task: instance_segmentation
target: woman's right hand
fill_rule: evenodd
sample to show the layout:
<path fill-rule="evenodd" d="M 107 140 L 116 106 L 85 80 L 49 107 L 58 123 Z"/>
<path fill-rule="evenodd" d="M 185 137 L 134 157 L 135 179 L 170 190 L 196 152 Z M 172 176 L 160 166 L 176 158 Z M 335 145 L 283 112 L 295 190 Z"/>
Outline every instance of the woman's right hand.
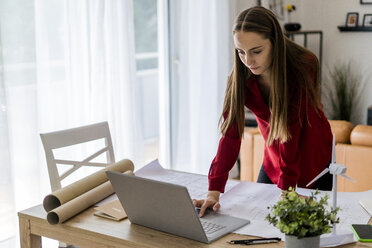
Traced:
<path fill-rule="evenodd" d="M 199 207 L 200 208 L 199 217 L 202 217 L 204 214 L 207 208 L 210 208 L 214 210 L 212 211 L 218 211 L 218 210 L 220 207 L 219 199 L 220 195 L 220 192 L 218 191 L 209 191 L 206 199 L 197 200 L 195 199 L 192 200 L 195 207 Z"/>

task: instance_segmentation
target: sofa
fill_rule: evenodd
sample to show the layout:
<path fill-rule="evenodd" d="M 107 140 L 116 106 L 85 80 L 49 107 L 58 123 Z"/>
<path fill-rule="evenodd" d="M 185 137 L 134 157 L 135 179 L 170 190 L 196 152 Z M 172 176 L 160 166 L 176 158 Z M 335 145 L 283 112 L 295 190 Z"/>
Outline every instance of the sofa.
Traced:
<path fill-rule="evenodd" d="M 340 176 L 338 178 L 338 191 L 349 192 L 358 192 L 372 189 L 372 126 L 368 125 L 357 125 L 355 126 L 350 122 L 338 120 L 329 120 L 332 131 L 335 135 L 336 139 L 336 162 L 345 165 L 347 168 L 346 175 L 357 181 L 354 183 Z M 244 131 L 244 135 L 242 141 L 239 158 L 240 164 L 240 179 L 255 182 L 257 179 L 259 171 L 262 165 L 264 149 L 265 144 L 258 128 L 246 127 Z"/>

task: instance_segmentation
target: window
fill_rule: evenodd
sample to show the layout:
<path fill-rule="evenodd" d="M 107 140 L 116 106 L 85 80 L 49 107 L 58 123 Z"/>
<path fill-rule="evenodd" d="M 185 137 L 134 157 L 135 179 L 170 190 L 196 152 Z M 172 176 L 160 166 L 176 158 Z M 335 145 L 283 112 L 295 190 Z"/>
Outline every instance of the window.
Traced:
<path fill-rule="evenodd" d="M 158 32 L 157 9 L 157 1 L 151 0 L 133 0 L 134 8 L 135 45 L 136 51 L 137 85 L 136 86 L 137 98 L 141 107 L 141 118 L 142 132 L 144 143 L 145 161 L 149 162 L 158 157 L 159 145 L 159 118 L 158 95 L 159 91 L 158 76 Z"/>

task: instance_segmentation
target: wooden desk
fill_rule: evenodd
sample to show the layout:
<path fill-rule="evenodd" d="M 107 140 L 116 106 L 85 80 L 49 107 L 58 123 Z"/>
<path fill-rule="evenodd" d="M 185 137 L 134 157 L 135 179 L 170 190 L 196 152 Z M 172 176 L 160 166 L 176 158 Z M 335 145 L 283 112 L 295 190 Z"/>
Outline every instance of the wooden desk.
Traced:
<path fill-rule="evenodd" d="M 235 239 L 249 238 L 250 237 L 236 234 L 230 234 L 210 244 L 206 244 L 162 232 L 130 223 L 128 219 L 118 222 L 104 219 L 93 215 L 94 210 L 91 208 L 74 217 L 62 224 L 56 225 L 50 225 L 46 219 L 46 213 L 41 204 L 18 213 L 20 230 L 20 240 L 22 248 L 30 248 L 41 247 L 41 236 L 50 238 L 81 247 L 104 247 L 117 248 L 121 247 L 140 248 L 148 248 L 152 247 L 165 248 L 172 248 L 177 247 L 181 248 L 200 247 L 216 247 L 220 248 L 227 247 L 242 247 L 239 245 L 232 246 L 226 242 Z M 341 247 L 372 247 L 372 243 L 357 243 L 346 245 Z M 249 247 L 273 247 L 285 247 L 284 242 L 267 245 L 257 245 Z"/>

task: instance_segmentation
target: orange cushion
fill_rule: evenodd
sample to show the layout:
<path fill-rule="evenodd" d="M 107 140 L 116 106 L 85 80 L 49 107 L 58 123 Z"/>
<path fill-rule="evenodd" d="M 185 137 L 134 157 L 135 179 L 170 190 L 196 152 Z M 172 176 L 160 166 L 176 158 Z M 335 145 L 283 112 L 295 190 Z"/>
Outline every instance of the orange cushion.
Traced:
<path fill-rule="evenodd" d="M 351 133 L 351 144 L 353 145 L 372 146 L 372 126 L 368 125 L 357 125 L 353 130 Z"/>
<path fill-rule="evenodd" d="M 342 120 L 329 120 L 332 132 L 335 136 L 335 140 L 337 144 L 338 143 L 350 144 L 350 136 L 351 132 L 353 129 L 354 125 L 350 122 Z"/>

